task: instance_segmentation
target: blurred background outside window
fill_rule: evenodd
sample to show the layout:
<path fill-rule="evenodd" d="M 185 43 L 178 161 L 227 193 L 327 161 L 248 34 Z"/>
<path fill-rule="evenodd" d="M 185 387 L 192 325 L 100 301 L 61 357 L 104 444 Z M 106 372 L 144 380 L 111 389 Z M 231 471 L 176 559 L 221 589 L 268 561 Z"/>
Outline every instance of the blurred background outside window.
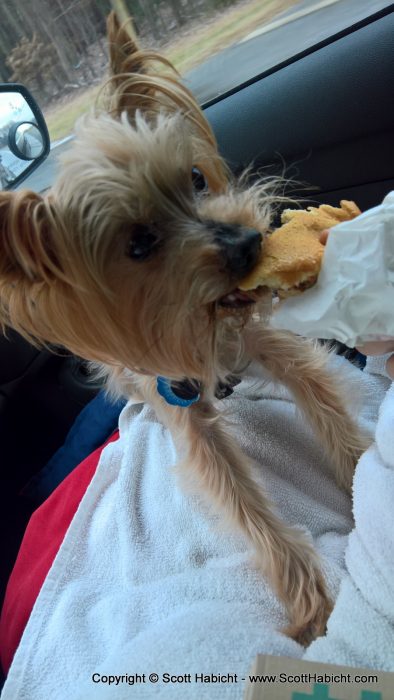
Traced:
<path fill-rule="evenodd" d="M 76 118 L 89 109 L 106 77 L 108 63 L 104 20 L 111 9 L 116 9 L 122 19 L 132 16 L 136 34 L 142 47 L 157 49 L 171 60 L 200 101 L 204 103 L 275 66 L 389 4 L 387 0 L 102 0 L 3 0 L 1 4 L 0 43 L 0 80 L 4 82 L 19 82 L 27 86 L 43 110 L 54 146 L 71 136 Z"/>

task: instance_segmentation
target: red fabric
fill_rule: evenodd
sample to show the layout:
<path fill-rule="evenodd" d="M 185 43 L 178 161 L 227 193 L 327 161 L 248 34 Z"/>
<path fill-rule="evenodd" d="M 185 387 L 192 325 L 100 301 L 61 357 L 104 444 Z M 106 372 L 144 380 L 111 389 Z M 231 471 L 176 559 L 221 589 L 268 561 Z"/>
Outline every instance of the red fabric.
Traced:
<path fill-rule="evenodd" d="M 95 472 L 103 448 L 109 443 L 118 439 L 119 434 L 117 430 L 106 443 L 91 454 L 75 469 L 70 473 L 51 495 L 33 514 L 29 522 L 8 584 L 0 621 L 0 642 L 1 662 L 5 673 L 7 673 L 37 597 L 82 498 Z"/>

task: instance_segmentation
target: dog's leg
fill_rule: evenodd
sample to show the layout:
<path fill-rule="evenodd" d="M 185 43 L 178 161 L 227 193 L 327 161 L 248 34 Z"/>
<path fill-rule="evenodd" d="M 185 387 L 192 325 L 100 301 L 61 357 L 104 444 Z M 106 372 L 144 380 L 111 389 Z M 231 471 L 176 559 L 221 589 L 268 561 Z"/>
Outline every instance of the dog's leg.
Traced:
<path fill-rule="evenodd" d="M 328 353 L 324 348 L 312 342 L 287 332 L 266 328 L 251 327 L 245 331 L 244 337 L 247 355 L 260 362 L 271 374 L 273 378 L 286 385 L 293 395 L 298 406 L 303 412 L 335 465 L 337 483 L 347 491 L 351 490 L 355 465 L 361 455 L 369 445 L 369 439 L 362 434 L 355 420 L 350 416 L 346 407 L 346 387 L 343 376 L 335 376 L 335 372 L 328 367 Z"/>
<path fill-rule="evenodd" d="M 303 533 L 285 525 L 274 513 L 268 499 L 257 486 L 251 475 L 250 463 L 226 430 L 222 418 L 211 404 L 202 400 L 187 408 L 170 407 L 158 396 L 154 380 L 144 380 L 142 391 L 146 399 L 155 409 L 160 420 L 168 426 L 172 434 L 180 459 L 177 467 L 181 476 L 191 477 L 203 493 L 230 522 L 243 532 L 254 546 L 259 564 L 275 591 L 286 607 L 290 620 L 290 626 L 284 632 L 306 645 L 315 637 L 324 633 L 326 621 L 331 609 L 331 605 L 313 548 Z"/>

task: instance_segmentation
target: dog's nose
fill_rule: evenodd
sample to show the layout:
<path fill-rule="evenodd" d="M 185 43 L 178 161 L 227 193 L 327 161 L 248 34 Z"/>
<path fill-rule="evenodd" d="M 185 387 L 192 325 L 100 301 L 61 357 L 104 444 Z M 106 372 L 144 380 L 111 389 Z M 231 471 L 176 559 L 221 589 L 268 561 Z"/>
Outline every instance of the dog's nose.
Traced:
<path fill-rule="evenodd" d="M 223 256 L 225 266 L 227 271 L 241 277 L 246 275 L 252 270 L 259 260 L 261 248 L 261 234 L 254 229 L 245 227 L 226 224 L 216 224 L 215 229 L 214 238 Z"/>

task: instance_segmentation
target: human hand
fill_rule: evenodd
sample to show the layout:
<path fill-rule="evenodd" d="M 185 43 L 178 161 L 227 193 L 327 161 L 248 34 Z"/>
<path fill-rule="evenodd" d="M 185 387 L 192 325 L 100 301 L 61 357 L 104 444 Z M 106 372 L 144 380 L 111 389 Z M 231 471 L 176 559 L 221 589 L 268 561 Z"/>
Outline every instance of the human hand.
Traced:
<path fill-rule="evenodd" d="M 394 353 L 394 338 L 390 338 L 383 341 L 378 340 L 369 342 L 357 347 L 357 350 L 364 355 L 377 356 L 386 354 L 392 352 Z M 392 354 L 386 362 L 386 373 L 394 380 L 394 354 Z M 319 240 L 324 246 L 328 240 L 329 230 L 324 230 L 320 235 Z"/>

